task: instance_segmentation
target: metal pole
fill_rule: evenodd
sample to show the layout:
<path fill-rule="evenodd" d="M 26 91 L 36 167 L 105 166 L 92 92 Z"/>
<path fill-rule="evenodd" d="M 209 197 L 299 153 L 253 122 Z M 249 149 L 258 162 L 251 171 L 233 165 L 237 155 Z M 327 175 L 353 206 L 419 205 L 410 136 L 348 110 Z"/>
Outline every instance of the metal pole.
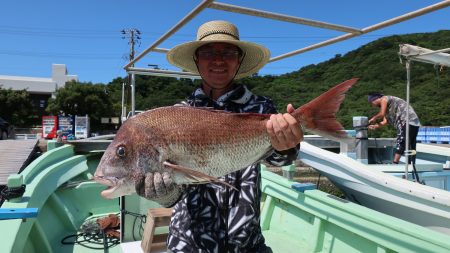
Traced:
<path fill-rule="evenodd" d="M 133 116 L 135 113 L 135 75 L 133 72 L 131 75 L 131 110 Z"/>
<path fill-rule="evenodd" d="M 197 74 L 191 72 L 177 71 L 166 70 L 158 69 L 150 69 L 140 68 L 130 67 L 127 72 L 130 74 L 147 75 L 154 76 L 175 77 L 180 78 L 201 79 L 201 77 Z"/>
<path fill-rule="evenodd" d="M 368 123 L 368 118 L 365 116 L 356 116 L 354 117 L 353 118 L 353 126 L 356 131 L 355 139 L 356 141 L 355 150 L 356 156 L 356 160 L 360 161 L 361 163 L 368 164 L 368 127 L 367 129 Z"/>
<path fill-rule="evenodd" d="M 410 87 L 410 66 L 411 62 L 408 58 L 406 61 L 407 80 L 406 99 L 407 104 L 406 113 L 406 131 L 405 152 L 404 150 L 406 162 L 405 171 L 405 179 L 408 180 L 408 172 L 410 151 L 409 150 L 409 107 Z"/>
<path fill-rule="evenodd" d="M 276 20 L 306 25 L 316 27 L 345 32 L 359 34 L 363 33 L 359 29 L 330 23 L 292 16 L 254 9 L 237 6 L 229 4 L 221 3 L 210 3 L 209 9 L 210 8 L 225 11 L 244 14 L 254 16 Z"/>
<path fill-rule="evenodd" d="M 119 224 L 120 232 L 120 241 L 121 243 L 124 242 L 125 226 L 125 206 L 125 197 L 123 196 L 122 195 L 119 199 L 120 217 L 120 226 Z"/>
<path fill-rule="evenodd" d="M 121 109 L 122 107 L 121 116 L 121 121 L 123 124 L 124 119 L 126 116 L 125 98 L 125 82 L 123 82 L 122 85 L 122 96 Z"/>
<path fill-rule="evenodd" d="M 121 231 L 120 236 L 120 240 L 122 243 L 124 239 L 125 229 L 125 213 L 126 209 L 125 204 L 125 197 L 121 195 L 119 205 L 120 203 L 120 220 L 121 218 L 120 225 L 120 231 Z M 135 113 L 135 73 L 131 74 L 131 83 L 130 81 L 131 89 L 131 111 L 133 116 Z"/>

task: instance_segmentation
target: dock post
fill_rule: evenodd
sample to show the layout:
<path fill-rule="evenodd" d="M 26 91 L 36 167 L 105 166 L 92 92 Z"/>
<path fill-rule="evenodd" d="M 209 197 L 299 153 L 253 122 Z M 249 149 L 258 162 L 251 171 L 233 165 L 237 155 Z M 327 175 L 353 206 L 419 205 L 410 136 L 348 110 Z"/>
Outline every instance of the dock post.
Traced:
<path fill-rule="evenodd" d="M 21 190 L 19 189 L 26 186 L 22 186 L 24 181 L 23 176 L 22 174 L 11 174 L 13 175 L 9 175 L 7 185 L 7 187 L 13 191 L 17 192 L 18 191 L 22 193 L 22 195 L 25 188 L 24 188 Z M 22 201 L 22 196 L 20 195 L 21 196 L 16 195 L 18 196 L 12 198 L 8 200 L 10 202 L 17 203 Z"/>
<path fill-rule="evenodd" d="M 351 142 L 340 142 L 340 149 L 339 153 L 356 160 L 356 155 L 355 151 L 356 139 L 352 139 L 354 140 Z M 356 131 L 354 130 L 346 130 L 348 136 L 354 138 L 356 137 Z"/>
<path fill-rule="evenodd" d="M 356 160 L 357 160 L 363 163 L 368 164 L 368 127 L 367 129 L 368 123 L 368 118 L 365 116 L 356 116 L 354 117 L 353 118 L 353 127 L 355 128 L 356 132 L 356 144 L 355 148 L 356 156 Z"/>
<path fill-rule="evenodd" d="M 290 165 L 282 166 L 282 171 L 283 177 L 287 178 L 289 180 L 293 180 L 295 172 L 296 172 L 296 166 L 293 164 Z"/>

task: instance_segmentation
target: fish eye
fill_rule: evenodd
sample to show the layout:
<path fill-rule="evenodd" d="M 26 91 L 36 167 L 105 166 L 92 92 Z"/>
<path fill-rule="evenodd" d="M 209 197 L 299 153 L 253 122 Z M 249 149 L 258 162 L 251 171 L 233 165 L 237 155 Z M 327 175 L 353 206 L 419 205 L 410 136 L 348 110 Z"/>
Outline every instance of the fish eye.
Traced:
<path fill-rule="evenodd" d="M 117 156 L 121 157 L 125 157 L 126 152 L 125 151 L 125 147 L 121 146 L 119 146 L 116 151 Z"/>

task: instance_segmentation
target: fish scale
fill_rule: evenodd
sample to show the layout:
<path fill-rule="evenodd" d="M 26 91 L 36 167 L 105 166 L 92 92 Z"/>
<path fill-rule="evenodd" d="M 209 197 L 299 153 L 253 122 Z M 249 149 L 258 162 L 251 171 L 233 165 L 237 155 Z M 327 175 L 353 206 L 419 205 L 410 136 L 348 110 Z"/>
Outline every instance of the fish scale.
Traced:
<path fill-rule="evenodd" d="M 164 107 L 149 111 L 145 115 L 139 114 L 144 117 L 143 121 L 147 122 L 146 127 L 155 127 L 164 133 L 164 142 L 169 143 L 167 151 L 167 159 L 173 163 L 217 177 L 228 173 L 229 168 L 243 168 L 262 158 L 270 149 L 270 141 L 266 132 L 265 123 L 270 115 L 250 114 L 245 115 L 201 109 L 185 106 L 176 106 L 172 107 Z M 173 115 L 172 120 L 155 120 L 165 115 Z M 174 120 L 182 117 L 192 119 L 187 122 Z M 176 183 L 189 183 L 185 180 L 176 180 L 180 178 L 175 178 Z M 228 158 L 233 156 L 233 160 Z"/>
<path fill-rule="evenodd" d="M 242 140 L 264 134 L 266 133 L 265 126 L 265 121 L 271 115 L 251 114 L 245 114 L 245 116 L 238 114 L 192 107 L 186 106 L 172 106 L 159 108 L 142 113 L 138 115 L 145 124 L 141 123 L 144 128 L 154 127 L 159 131 L 164 133 L 164 138 L 169 141 L 184 142 L 201 145 L 207 145 L 217 143 L 238 142 Z"/>

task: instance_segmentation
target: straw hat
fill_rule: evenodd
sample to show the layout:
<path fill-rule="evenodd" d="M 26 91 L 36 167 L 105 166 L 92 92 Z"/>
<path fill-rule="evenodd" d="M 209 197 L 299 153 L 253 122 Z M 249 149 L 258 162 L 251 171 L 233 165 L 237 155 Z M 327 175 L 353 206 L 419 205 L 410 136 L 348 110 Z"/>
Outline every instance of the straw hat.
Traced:
<path fill-rule="evenodd" d="M 196 50 L 200 47 L 207 44 L 215 42 L 222 42 L 232 44 L 240 48 L 245 54 L 238 72 L 235 77 L 236 79 L 245 77 L 257 72 L 260 69 L 267 63 L 270 57 L 270 53 L 268 49 L 263 46 L 250 42 L 240 41 L 237 27 L 226 21 L 221 21 L 210 21 L 200 26 L 197 32 L 197 40 L 179 45 L 171 49 L 167 54 L 167 59 L 171 64 L 188 71 L 198 74 L 198 70 L 193 58 Z"/>

